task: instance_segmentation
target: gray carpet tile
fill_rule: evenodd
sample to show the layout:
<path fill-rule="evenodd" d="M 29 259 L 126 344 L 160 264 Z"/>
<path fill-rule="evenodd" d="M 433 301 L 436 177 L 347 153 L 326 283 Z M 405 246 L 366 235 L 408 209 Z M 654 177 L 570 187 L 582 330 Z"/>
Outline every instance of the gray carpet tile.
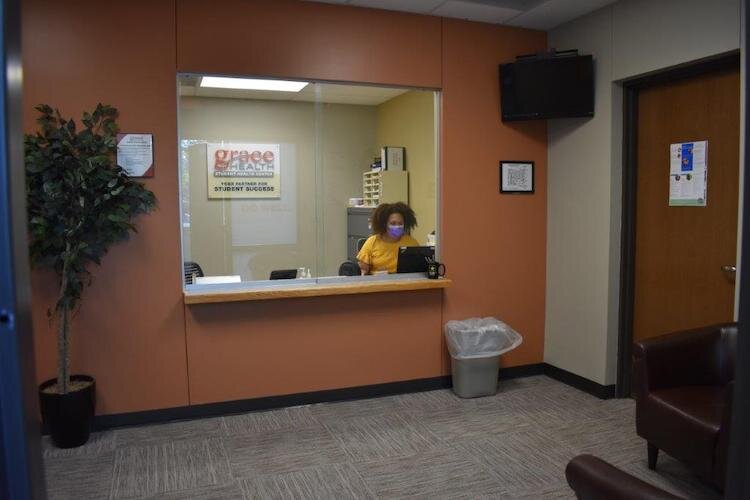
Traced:
<path fill-rule="evenodd" d="M 475 407 L 477 403 L 477 399 L 464 399 L 457 397 L 451 390 L 437 390 L 431 391 L 400 395 L 396 399 L 399 405 L 403 410 L 405 414 L 410 414 L 418 416 L 422 416 L 437 411 L 449 409 L 467 409 Z"/>
<path fill-rule="evenodd" d="M 479 408 L 494 408 L 508 410 L 518 414 L 527 413 L 548 413 L 547 417 L 538 422 L 532 421 L 532 423 L 541 423 L 549 426 L 566 424 L 577 418 L 597 418 L 604 415 L 597 412 L 600 400 L 592 396 L 543 376 L 530 378 L 535 379 L 534 383 L 523 383 L 528 379 L 517 379 L 499 382 L 498 393 L 494 396 L 472 399 L 472 406 Z"/>
<path fill-rule="evenodd" d="M 333 422 L 337 422 L 345 419 L 354 418 L 366 417 L 378 415 L 386 415 L 402 413 L 403 409 L 399 404 L 398 397 L 382 397 L 333 403 L 314 404 L 309 407 L 311 412 L 316 419 L 322 423 Z"/>
<path fill-rule="evenodd" d="M 112 498 L 133 498 L 159 495 L 172 491 L 186 490 L 229 483 L 233 480 L 230 470 L 226 452 L 221 440 L 216 438 L 203 440 L 179 440 L 166 443 L 142 446 L 129 446 L 117 450 L 112 485 Z"/>
<path fill-rule="evenodd" d="M 546 390 L 529 401 L 526 397 L 520 402 L 517 397 L 509 398 L 504 402 L 506 406 L 514 409 L 519 415 L 523 415 L 531 425 L 551 431 L 567 427 L 574 423 L 580 423 L 608 418 L 608 414 L 604 408 L 603 401 L 588 395 L 572 395 L 565 393 L 568 391 L 550 391 Z"/>
<path fill-rule="evenodd" d="M 651 484 L 666 490 L 678 496 L 692 500 L 718 500 L 724 497 L 712 487 L 695 476 L 680 462 L 661 452 L 658 459 L 656 472 L 649 469 L 645 460 L 634 462 L 620 468 L 624 471 L 630 473 Z"/>
<path fill-rule="evenodd" d="M 93 456 L 114 451 L 116 446 L 116 435 L 114 431 L 105 431 L 101 432 L 96 432 L 92 433 L 87 443 L 81 446 L 74 448 L 61 449 L 55 446 L 50 436 L 42 436 L 42 453 L 44 458 L 64 457 L 75 456 Z"/>
<path fill-rule="evenodd" d="M 559 442 L 549 440 L 548 437 L 534 430 L 524 430 L 515 433 L 459 443 L 457 447 L 461 449 L 474 460 L 483 465 L 493 475 L 499 479 L 506 491 L 525 489 L 535 490 L 547 485 L 560 482 L 564 475 L 565 466 L 576 454 L 575 450 Z"/>
<path fill-rule="evenodd" d="M 567 482 L 557 482 L 559 483 L 550 484 L 536 488 L 520 488 L 516 490 L 511 489 L 501 494 L 499 498 L 503 499 L 524 500 L 576 500 L 576 496 L 570 488 Z"/>
<path fill-rule="evenodd" d="M 225 443 L 234 477 L 240 479 L 266 474 L 283 473 L 316 466 L 347 462 L 350 457 L 324 427 L 286 431 L 273 431 L 262 434 L 226 438 Z"/>
<path fill-rule="evenodd" d="M 623 432 L 623 422 L 616 418 L 603 418 L 572 422 L 565 426 L 552 430 L 548 429 L 539 431 L 546 432 L 549 437 L 566 445 L 575 450 L 577 454 L 586 453 L 596 456 L 616 466 L 620 466 L 637 461 L 642 461 L 646 450 L 645 441 L 633 432 Z"/>
<path fill-rule="evenodd" d="M 352 418 L 333 423 L 327 423 L 326 426 L 334 438 L 354 461 L 364 461 L 390 457 L 400 457 L 412 455 L 436 446 L 440 443 L 439 438 L 418 421 L 408 422 L 397 415 L 379 415 L 367 417 Z"/>
<path fill-rule="evenodd" d="M 354 466 L 370 490 L 379 498 L 465 498 L 498 497 L 504 489 L 502 484 L 482 467 L 458 450 L 447 447 L 443 447 L 408 457 L 383 459 L 378 461 L 357 463 Z"/>
<path fill-rule="evenodd" d="M 420 417 L 418 421 L 443 441 L 450 442 L 501 435 L 505 435 L 512 432 L 519 432 L 530 425 L 523 414 L 516 412 L 509 408 L 503 408 L 492 406 L 485 406 L 481 407 L 468 408 L 454 407 L 433 411 Z"/>
<path fill-rule="evenodd" d="M 243 498 L 496 498 L 549 499 L 574 498 L 565 481 L 564 469 L 571 457 L 584 452 L 598 456 L 651 483 L 687 498 L 714 499 L 720 496 L 673 458 L 661 453 L 657 471 L 647 470 L 645 442 L 636 435 L 633 400 L 603 401 L 544 376 L 500 381 L 497 396 L 462 400 L 446 389 L 391 397 L 315 405 L 95 433 L 87 445 L 71 450 L 57 450 L 46 437 L 43 443 L 49 497 L 53 499 L 146 498 L 196 499 Z"/>
<path fill-rule="evenodd" d="M 109 499 L 114 463 L 114 452 L 106 452 L 93 455 L 70 455 L 44 459 L 47 492 L 49 500 Z"/>
<path fill-rule="evenodd" d="M 313 416 L 310 407 L 304 406 L 284 409 L 249 413 L 224 417 L 223 422 L 227 436 L 236 436 L 263 433 L 271 431 L 289 431 L 306 428 L 317 427 L 321 425 Z"/>
<path fill-rule="evenodd" d="M 282 474 L 263 476 L 242 481 L 243 491 L 246 499 L 355 499 L 366 499 L 375 498 L 353 466 L 346 464 L 336 464 L 310 468 Z"/>
<path fill-rule="evenodd" d="M 208 418 L 195 420 L 181 421 L 164 424 L 125 428 L 116 430 L 117 447 L 130 446 L 140 446 L 148 444 L 156 444 L 181 440 L 205 439 L 224 436 L 225 432 L 221 418 Z"/>
<path fill-rule="evenodd" d="M 235 481 L 223 485 L 202 487 L 193 489 L 159 494 L 153 497 L 162 500 L 244 500 L 245 498 L 240 482 Z"/>

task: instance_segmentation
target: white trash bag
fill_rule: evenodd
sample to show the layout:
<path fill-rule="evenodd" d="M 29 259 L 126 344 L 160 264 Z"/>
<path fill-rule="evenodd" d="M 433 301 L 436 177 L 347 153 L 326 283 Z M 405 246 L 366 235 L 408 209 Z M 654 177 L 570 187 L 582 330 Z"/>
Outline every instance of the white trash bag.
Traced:
<path fill-rule="evenodd" d="M 453 320 L 446 323 L 444 331 L 448 349 L 452 357 L 458 360 L 490 357 L 499 355 L 509 351 L 519 346 L 523 340 L 520 334 L 503 322 L 492 317 L 484 318 L 471 318 L 459 321 Z"/>

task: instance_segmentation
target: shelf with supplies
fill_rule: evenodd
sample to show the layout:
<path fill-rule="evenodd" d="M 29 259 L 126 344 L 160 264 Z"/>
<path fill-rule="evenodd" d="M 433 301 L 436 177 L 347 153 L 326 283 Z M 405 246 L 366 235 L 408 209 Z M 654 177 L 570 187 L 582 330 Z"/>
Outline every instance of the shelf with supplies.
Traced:
<path fill-rule="evenodd" d="M 408 204 L 408 172 L 401 170 L 395 171 L 379 170 L 368 171 L 363 173 L 363 197 L 365 206 L 376 206 L 381 203 L 392 203 L 400 201 Z"/>

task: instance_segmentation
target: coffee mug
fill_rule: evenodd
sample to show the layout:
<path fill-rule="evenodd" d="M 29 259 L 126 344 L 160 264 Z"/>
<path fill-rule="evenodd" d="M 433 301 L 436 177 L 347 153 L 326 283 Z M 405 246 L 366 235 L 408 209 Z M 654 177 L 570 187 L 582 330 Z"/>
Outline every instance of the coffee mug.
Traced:
<path fill-rule="evenodd" d="M 429 279 L 436 279 L 445 275 L 446 268 L 444 264 L 437 262 L 430 262 L 427 266 L 427 275 Z"/>

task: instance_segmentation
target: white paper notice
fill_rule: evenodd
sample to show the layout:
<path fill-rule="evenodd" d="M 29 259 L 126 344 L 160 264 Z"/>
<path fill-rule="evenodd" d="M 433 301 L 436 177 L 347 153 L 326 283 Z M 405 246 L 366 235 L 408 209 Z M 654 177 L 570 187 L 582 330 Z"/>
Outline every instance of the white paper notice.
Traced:
<path fill-rule="evenodd" d="M 127 174 L 132 177 L 153 177 L 154 173 L 153 164 L 153 138 L 152 134 L 117 134 L 117 164 L 124 169 Z"/>
<path fill-rule="evenodd" d="M 707 184 L 707 141 L 698 141 L 693 142 L 670 144 L 669 199 L 669 206 L 706 206 Z"/>

